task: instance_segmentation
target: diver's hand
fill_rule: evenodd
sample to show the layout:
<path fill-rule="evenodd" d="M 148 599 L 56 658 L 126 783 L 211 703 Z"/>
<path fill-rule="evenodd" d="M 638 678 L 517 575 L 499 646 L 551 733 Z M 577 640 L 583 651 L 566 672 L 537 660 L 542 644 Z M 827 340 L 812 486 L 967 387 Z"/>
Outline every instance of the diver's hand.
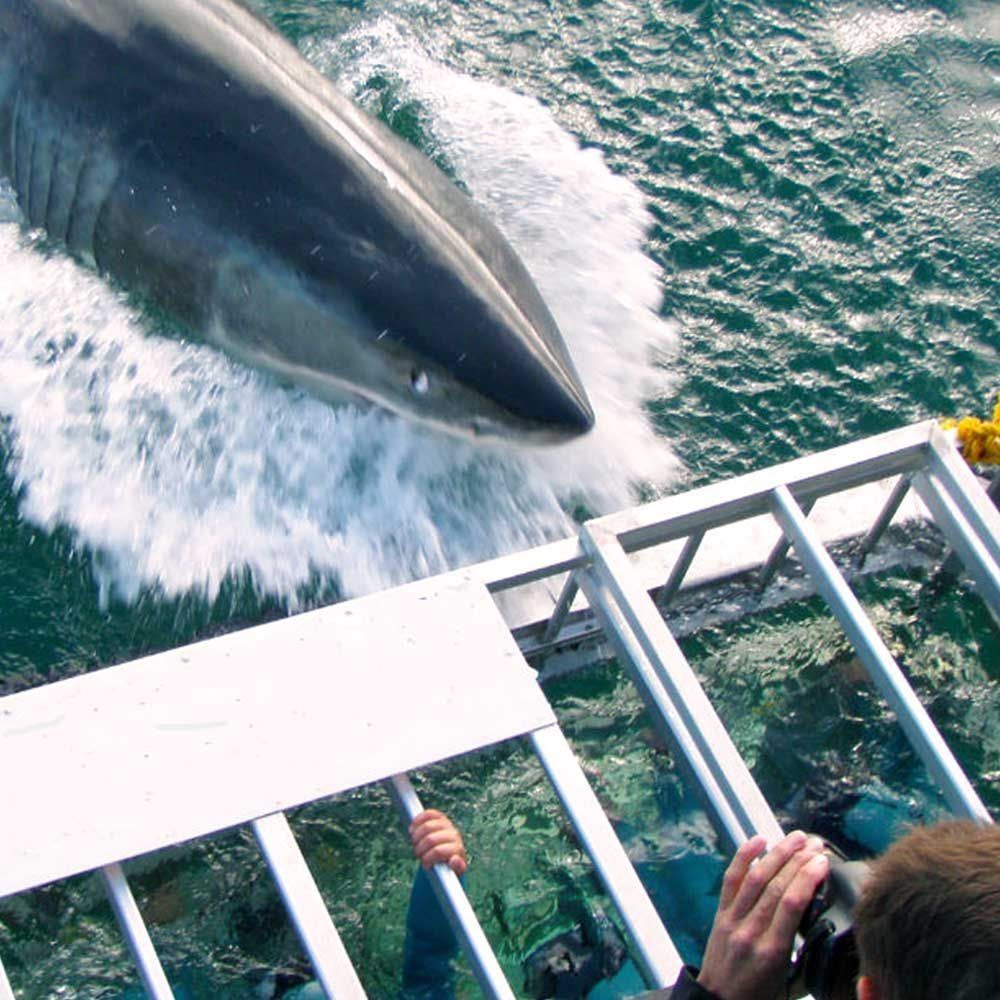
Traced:
<path fill-rule="evenodd" d="M 820 840 L 796 831 L 786 837 L 765 854 L 765 838 L 759 834 L 741 846 L 725 874 L 718 908 L 698 979 L 702 985 L 723 1000 L 774 1000 L 782 994 L 795 933 L 815 892 L 827 874 L 828 862 Z"/>
<path fill-rule="evenodd" d="M 415 855 L 426 870 L 438 863 L 445 863 L 458 875 L 463 875 L 468 867 L 468 859 L 463 840 L 459 831 L 445 814 L 437 810 L 429 809 L 419 813 L 408 827 Z"/>

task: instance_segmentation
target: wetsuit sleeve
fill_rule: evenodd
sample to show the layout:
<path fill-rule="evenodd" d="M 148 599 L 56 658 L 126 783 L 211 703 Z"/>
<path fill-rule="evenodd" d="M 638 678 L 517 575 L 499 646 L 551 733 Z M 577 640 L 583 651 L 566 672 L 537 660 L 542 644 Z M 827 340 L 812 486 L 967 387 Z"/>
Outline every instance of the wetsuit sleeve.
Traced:
<path fill-rule="evenodd" d="M 706 989 L 696 979 L 698 971 L 695 967 L 685 966 L 682 970 L 677 980 L 672 988 L 644 993 L 635 1000 L 724 1000 L 715 993 Z"/>
<path fill-rule="evenodd" d="M 453 960 L 458 952 L 458 942 L 434 892 L 428 873 L 420 866 L 414 878 L 406 920 L 401 1000 L 450 1000 L 454 997 L 455 973 Z"/>

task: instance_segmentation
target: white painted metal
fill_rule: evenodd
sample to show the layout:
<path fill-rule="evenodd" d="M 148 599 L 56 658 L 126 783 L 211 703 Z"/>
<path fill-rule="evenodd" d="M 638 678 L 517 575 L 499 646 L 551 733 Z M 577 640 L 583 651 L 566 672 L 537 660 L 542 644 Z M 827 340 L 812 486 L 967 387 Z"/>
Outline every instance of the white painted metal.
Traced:
<path fill-rule="evenodd" d="M 593 559 L 594 572 L 608 588 L 647 658 L 675 713 L 680 718 L 728 805 L 738 820 L 740 833 L 729 838 L 734 847 L 756 833 L 763 833 L 772 843 L 781 838 L 782 832 L 772 812 L 687 661 L 646 591 L 635 581 L 628 558 L 613 534 L 589 524 L 584 526 L 582 538 Z"/>
<path fill-rule="evenodd" d="M 14 994 L 7 977 L 2 962 L 0 962 L 0 1000 L 15 1000 Z"/>
<path fill-rule="evenodd" d="M 923 511 L 905 487 L 910 477 L 1000 621 L 1000 515 L 955 453 L 952 439 L 928 422 L 591 521 L 578 536 L 418 583 L 0 700 L 0 760 L 31 760 L 31 768 L 3 768 L 6 811 L 0 830 L 0 897 L 78 872 L 100 868 L 152 996 L 170 996 L 157 961 L 117 861 L 248 821 L 253 826 L 328 996 L 359 998 L 364 994 L 281 810 L 390 776 L 405 812 L 420 808 L 403 772 L 510 738 L 528 734 L 625 922 L 650 985 L 670 985 L 680 959 L 560 731 L 514 639 L 529 635 L 546 651 L 596 634 L 595 615 L 706 797 L 718 827 L 733 847 L 757 830 L 776 840 L 782 831 L 648 593 L 665 596 L 767 564 L 767 552 L 784 554 L 790 541 L 955 811 L 987 821 L 989 816 L 823 546 L 832 539 L 862 535 L 870 526 L 856 510 L 881 510 L 860 548 L 866 552 L 894 518 Z M 509 998 L 511 993 L 459 886 L 448 870 L 434 880 L 444 894 L 487 994 Z M 818 500 L 815 517 L 807 521 L 792 494 L 807 506 Z M 13 998 L 0 965 L 0 1000 Z"/>
<path fill-rule="evenodd" d="M 538 581 L 548 580 L 554 575 L 571 571 L 584 563 L 586 556 L 577 536 L 514 553 L 466 568 L 466 572 L 481 580 L 494 594 Z"/>
<path fill-rule="evenodd" d="M 976 533 L 963 516 L 963 512 L 952 496 L 934 474 L 927 471 L 915 474 L 912 485 L 932 514 L 935 522 L 949 540 L 953 551 L 959 558 L 966 573 L 971 577 L 998 624 L 1000 624 L 1000 565 L 993 558 L 984 538 Z"/>
<path fill-rule="evenodd" d="M 317 979 L 329 1000 L 364 1000 L 366 994 L 284 814 L 277 813 L 255 820 L 252 825 L 257 839 L 308 956 Z"/>
<path fill-rule="evenodd" d="M 650 987 L 673 986 L 682 965 L 681 959 L 591 787 L 587 781 L 566 739 L 557 725 L 533 731 L 531 738 L 534 748 L 568 815 L 584 848 L 592 859 L 606 889 L 617 907 L 635 949 L 633 956 Z"/>
<path fill-rule="evenodd" d="M 551 710 L 487 591 L 479 584 L 456 574 L 336 606 L 7 697 L 0 702 L 0 759 L 30 761 L 31 767 L 4 767 L 5 815 L 0 827 L 0 896 L 196 837 L 517 736 L 555 720 Z"/>
<path fill-rule="evenodd" d="M 787 487 L 781 486 L 773 491 L 775 517 L 795 547 L 796 553 L 831 608 L 878 688 L 896 714 L 901 726 L 931 774 L 942 789 L 953 812 L 985 822 L 991 822 L 989 814 L 856 598 L 809 524 Z"/>
<path fill-rule="evenodd" d="M 566 618 L 579 591 L 579 586 L 576 571 L 567 575 L 562 590 L 543 633 L 542 642 L 551 642 L 561 630 Z"/>
<path fill-rule="evenodd" d="M 731 523 L 768 510 L 768 496 L 777 486 L 786 485 L 803 499 L 841 491 L 923 467 L 929 438 L 936 425 L 926 422 L 874 437 L 659 500 L 589 522 L 599 529 L 613 533 L 627 552 L 673 538 L 686 537 L 694 531 Z"/>
<path fill-rule="evenodd" d="M 860 567 L 881 538 L 891 523 L 905 497 L 910 490 L 912 475 L 906 474 L 899 477 L 882 509 L 869 530 L 861 541 L 854 555 L 855 565 Z"/>
<path fill-rule="evenodd" d="M 700 591 L 709 597 L 702 606 L 706 610 L 713 605 L 710 595 L 731 584 L 740 586 L 748 614 L 753 606 L 772 607 L 791 596 L 788 577 L 780 587 L 757 593 L 750 578 L 757 572 L 780 535 L 769 509 L 759 515 L 707 530 L 682 581 L 665 608 L 667 618 L 680 614 L 679 625 L 687 632 L 699 630 L 696 621 L 681 611 L 690 595 Z M 557 592 L 544 581 L 510 591 L 495 591 L 498 602 L 522 649 L 541 645 L 546 653 L 571 642 L 590 610 L 583 598 L 576 599 L 561 633 L 544 645 L 538 641 L 552 611 Z M 878 511 L 883 508 L 897 476 L 819 498 L 810 518 L 828 546 L 854 541 L 868 530 Z M 660 607 L 657 590 L 668 579 L 689 542 L 691 535 L 629 552 L 635 574 Z M 865 565 L 864 574 L 881 571 L 892 565 L 905 566 L 929 563 L 931 555 L 923 549 L 884 546 L 877 559 Z M 928 513 L 914 492 L 906 498 L 893 522 L 897 524 L 926 522 Z M 808 585 L 807 577 L 792 584 L 797 591 Z M 514 603 L 506 602 L 509 596 L 517 597 Z"/>
<path fill-rule="evenodd" d="M 687 539 L 681 552 L 671 569 L 669 576 L 663 585 L 653 595 L 654 603 L 661 609 L 666 608 L 679 589 L 705 537 L 705 531 L 699 530 L 692 533 Z"/>
<path fill-rule="evenodd" d="M 733 849 L 748 837 L 746 826 L 730 802 L 705 758 L 694 735 L 661 682 L 637 638 L 618 608 L 609 588 L 591 572 L 580 572 L 580 583 L 618 656 L 648 707 L 654 724 L 666 744 L 672 746 L 679 756 L 679 763 L 686 767 L 694 785 L 702 793 L 713 823 Z"/>
<path fill-rule="evenodd" d="M 123 872 L 119 864 L 110 864 L 100 870 L 108 897 L 140 974 L 147 996 L 154 1000 L 173 1000 L 173 994 L 170 986 Z"/>
<path fill-rule="evenodd" d="M 926 466 L 928 442 L 936 428 L 933 422 L 925 422 L 807 457 L 596 519 L 591 524 L 619 535 L 622 546 L 633 555 L 634 568 L 648 591 L 660 587 L 694 532 L 709 533 L 685 577 L 683 590 L 705 586 L 760 567 L 779 535 L 770 516 L 769 493 L 776 485 L 789 484 L 798 496 L 823 496 L 811 518 L 827 544 L 866 533 L 877 511 L 883 507 L 898 475 Z M 577 537 L 481 563 L 464 571 L 481 580 L 499 599 L 506 620 L 517 636 L 529 629 L 544 629 L 550 619 L 559 591 L 551 592 L 545 583 L 554 576 L 585 565 L 587 558 Z M 925 517 L 927 513 L 912 496 L 900 508 L 897 520 Z M 578 628 L 571 620 L 565 630 L 571 642 Z M 577 601 L 574 612 L 585 610 L 585 602 Z"/>
<path fill-rule="evenodd" d="M 994 564 L 1000 564 L 1000 514 L 990 496 L 980 488 L 973 473 L 959 456 L 949 435 L 935 427 L 930 436 L 929 464 L 932 475 L 938 479 L 960 511 L 962 516 L 988 551 Z"/>
<path fill-rule="evenodd" d="M 496 1000 L 514 1000 L 515 995 L 506 978 L 457 876 L 446 864 L 438 863 L 431 870 L 432 886 L 457 938 L 461 944 L 479 985 L 485 995 Z M 387 785 L 405 822 L 409 824 L 424 809 L 407 775 L 400 774 L 392 777 Z"/>
<path fill-rule="evenodd" d="M 767 588 L 787 557 L 790 543 L 786 537 L 782 536 L 776 544 L 761 568 L 756 586 L 760 592 Z M 803 515 L 808 518 L 811 510 L 815 504 L 816 498 L 812 499 L 802 505 Z"/>

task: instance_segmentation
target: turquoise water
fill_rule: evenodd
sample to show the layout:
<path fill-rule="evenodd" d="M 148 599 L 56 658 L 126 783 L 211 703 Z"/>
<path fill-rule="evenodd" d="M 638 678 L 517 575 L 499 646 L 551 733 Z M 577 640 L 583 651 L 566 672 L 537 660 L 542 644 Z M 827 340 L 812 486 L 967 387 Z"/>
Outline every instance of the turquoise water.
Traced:
<path fill-rule="evenodd" d="M 437 160 L 494 213 L 528 262 L 559 320 L 598 410 L 600 433 L 553 458 L 514 451 L 479 453 L 440 442 L 374 413 L 335 412 L 214 355 L 21 232 L 9 190 L 0 192 L 0 686 L 5 693 L 567 533 L 572 518 L 737 473 L 930 416 L 988 411 L 997 390 L 1000 337 L 1000 17 L 994 4 L 673 3 L 304 2 L 259 4 L 318 66 Z M 694 638 L 685 645 L 772 802 L 791 817 L 829 828 L 857 848 L 878 848 L 900 819 L 933 817 L 942 807 L 818 605 L 808 604 Z M 703 940 L 720 864 L 714 836 L 648 729 L 638 701 L 613 664 L 553 689 L 557 709 L 680 943 L 693 956 Z M 427 776 L 423 797 L 454 811 L 473 846 L 473 902 L 515 979 L 520 958 L 600 896 L 561 824 L 543 777 L 521 751 L 496 751 L 471 770 L 449 766 Z M 166 857 L 133 873 L 166 963 L 201 996 L 252 996 L 247 970 L 295 962 L 299 956 L 252 844 L 236 835 Z M 862 597 L 995 813 L 1000 809 L 999 636 L 971 594 L 913 573 L 866 585 Z M 300 813 L 295 827 L 373 996 L 394 990 L 409 864 L 403 844 L 383 838 L 388 805 L 369 791 Z M 115 997 L 133 976 L 97 886 L 84 879 L 0 904 L 0 953 L 20 996 Z"/>

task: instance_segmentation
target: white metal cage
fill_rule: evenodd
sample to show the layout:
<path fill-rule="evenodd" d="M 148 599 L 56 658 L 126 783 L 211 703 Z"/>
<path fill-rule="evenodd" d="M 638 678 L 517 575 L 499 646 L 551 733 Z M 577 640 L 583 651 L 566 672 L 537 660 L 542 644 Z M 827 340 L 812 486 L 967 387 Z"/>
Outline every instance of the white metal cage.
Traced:
<path fill-rule="evenodd" d="M 325 993 L 334 998 L 361 997 L 365 994 L 283 812 L 374 781 L 386 781 L 405 819 L 421 808 L 406 773 L 513 738 L 530 741 L 620 915 L 636 962 L 650 986 L 670 985 L 680 968 L 678 954 L 563 735 L 528 663 L 565 651 L 594 659 L 593 641 L 609 642 L 644 698 L 655 723 L 697 784 L 719 833 L 731 848 L 760 831 L 775 840 L 780 826 L 664 620 L 664 611 L 685 589 L 752 568 L 765 589 L 792 550 L 812 584 L 826 601 L 954 812 L 987 823 L 991 817 L 827 550 L 831 540 L 852 536 L 856 561 L 868 556 L 895 518 L 929 514 L 1000 623 L 1000 515 L 945 433 L 927 422 L 590 521 L 572 538 L 352 601 L 6 697 L 0 700 L 0 757 L 7 808 L 0 829 L 0 898 L 82 872 L 99 871 L 150 997 L 168 998 L 171 990 L 121 868 L 122 860 L 239 825 L 250 824 Z M 433 880 L 485 995 L 514 996 L 454 873 L 438 865 Z M 722 532 L 724 556 L 696 567 L 704 541 Z M 0 964 L 0 1000 L 13 1000 L 14 993 Z M 908 493 L 923 505 L 904 509 Z M 746 529 L 763 522 L 773 534 Z"/>

